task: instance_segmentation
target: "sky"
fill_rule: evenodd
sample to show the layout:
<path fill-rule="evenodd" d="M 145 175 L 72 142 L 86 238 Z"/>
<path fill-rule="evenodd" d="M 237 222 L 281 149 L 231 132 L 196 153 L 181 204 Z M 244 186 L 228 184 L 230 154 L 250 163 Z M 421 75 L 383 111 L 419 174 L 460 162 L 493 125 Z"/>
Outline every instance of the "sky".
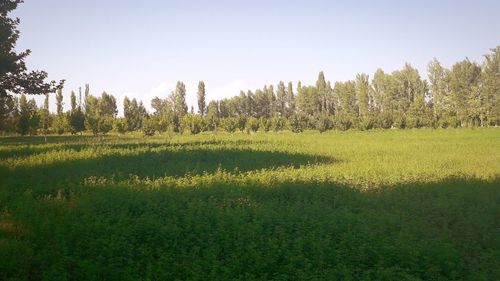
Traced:
<path fill-rule="evenodd" d="M 97 95 L 105 91 L 117 97 L 120 115 L 124 96 L 141 100 L 149 110 L 152 97 L 167 97 L 180 79 L 186 84 L 188 105 L 196 109 L 196 94 L 198 81 L 205 81 L 207 100 L 224 98 L 239 94 L 240 90 L 254 90 L 266 84 L 276 84 L 281 80 L 306 85 L 315 83 L 319 71 L 324 71 L 326 78 L 332 82 L 353 79 L 357 73 L 373 74 L 379 67 L 388 72 L 399 69 L 407 62 L 418 69 L 425 79 L 427 63 L 435 57 L 447 68 L 466 57 L 482 63 L 482 56 L 500 43 L 500 0 L 469 0 L 369 1 L 269 0 L 233 1 L 103 0 L 25 0 L 12 15 L 21 19 L 17 50 L 31 49 L 32 53 L 27 60 L 28 68 L 47 71 L 52 80 L 66 79 L 64 93 L 65 109 L 69 107 L 69 94 L 88 83 L 92 94 Z M 55 98 L 51 97 L 51 110 L 55 111 Z"/>

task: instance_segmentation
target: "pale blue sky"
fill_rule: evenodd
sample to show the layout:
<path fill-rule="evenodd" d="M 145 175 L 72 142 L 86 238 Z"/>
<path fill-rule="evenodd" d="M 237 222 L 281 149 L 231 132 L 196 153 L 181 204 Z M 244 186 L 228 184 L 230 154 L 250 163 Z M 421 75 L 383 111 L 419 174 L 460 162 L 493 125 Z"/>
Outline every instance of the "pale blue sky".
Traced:
<path fill-rule="evenodd" d="M 30 48 L 33 52 L 28 61 L 30 68 L 47 70 L 51 79 L 66 79 L 65 98 L 69 105 L 69 92 L 89 82 L 92 94 L 98 95 L 104 90 L 116 96 L 120 104 L 125 95 L 142 99 L 149 108 L 150 99 L 156 95 L 166 97 L 174 87 L 177 80 L 185 81 L 187 87 L 188 103 L 194 105 L 196 98 L 196 86 L 199 80 L 205 80 L 208 99 L 218 99 L 239 93 L 240 88 L 253 90 L 266 84 L 276 84 L 280 80 L 296 82 L 300 79 L 303 84 L 314 83 L 320 70 L 324 70 L 327 80 L 336 81 L 352 79 L 356 73 L 365 72 L 371 76 L 378 67 L 390 72 L 402 67 L 406 61 L 418 68 L 424 77 L 427 62 L 436 57 L 447 67 L 466 57 L 480 62 L 484 54 L 500 43 L 500 0 L 467 1 L 310 1 L 215 1 L 43 0 L 27 0 L 13 14 L 21 18 L 21 37 L 18 43 L 18 49 Z"/>

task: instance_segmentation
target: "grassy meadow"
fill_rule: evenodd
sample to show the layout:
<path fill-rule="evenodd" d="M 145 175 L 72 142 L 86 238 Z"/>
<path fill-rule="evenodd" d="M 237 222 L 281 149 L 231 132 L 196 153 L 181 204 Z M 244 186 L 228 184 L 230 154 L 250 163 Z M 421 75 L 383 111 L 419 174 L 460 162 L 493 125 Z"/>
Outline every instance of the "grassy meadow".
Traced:
<path fill-rule="evenodd" d="M 99 139 L 89 136 L 49 136 L 46 144 L 44 137 L 0 137 L 0 280 L 500 280 L 500 129 L 472 129 L 355 131 L 303 132 L 211 134 L 144 137 L 136 135 L 114 135 Z"/>

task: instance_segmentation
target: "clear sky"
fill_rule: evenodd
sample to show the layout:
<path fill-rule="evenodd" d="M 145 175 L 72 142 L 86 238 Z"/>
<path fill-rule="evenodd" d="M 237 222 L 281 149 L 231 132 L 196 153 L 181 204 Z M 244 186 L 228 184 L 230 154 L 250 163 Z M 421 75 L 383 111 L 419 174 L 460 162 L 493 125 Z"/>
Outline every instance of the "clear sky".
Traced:
<path fill-rule="evenodd" d="M 449 0 L 389 1 L 324 1 L 312 0 L 264 1 L 258 0 L 236 1 L 94 0 L 26 0 L 13 14 L 21 19 L 18 49 L 30 48 L 32 53 L 28 60 L 29 68 L 47 70 L 52 80 L 66 79 L 65 106 L 69 106 L 69 93 L 86 83 L 90 84 L 92 94 L 98 95 L 105 90 L 117 97 L 120 109 L 124 95 L 143 100 L 148 109 L 153 96 L 165 97 L 174 89 L 176 81 L 180 80 L 186 83 L 188 105 L 195 105 L 198 80 L 205 80 L 208 100 L 238 95 L 240 89 L 254 89 L 283 80 L 313 84 L 319 71 L 323 70 L 327 79 L 333 82 L 353 79 L 356 73 L 363 72 L 372 75 L 378 67 L 390 72 L 400 68 L 408 61 L 425 77 L 426 64 L 435 56 L 447 67 L 466 57 L 479 62 L 490 49 L 500 44 L 500 0 L 454 1 Z"/>

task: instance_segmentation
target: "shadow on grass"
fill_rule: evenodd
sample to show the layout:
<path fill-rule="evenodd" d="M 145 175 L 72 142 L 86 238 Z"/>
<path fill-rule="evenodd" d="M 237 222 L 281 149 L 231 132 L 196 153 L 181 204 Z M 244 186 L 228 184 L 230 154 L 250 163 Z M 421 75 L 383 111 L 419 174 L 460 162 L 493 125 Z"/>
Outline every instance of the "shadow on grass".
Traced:
<path fill-rule="evenodd" d="M 21 231 L 5 231 L 0 238 L 0 279 L 14 278 L 36 280 L 61 278 L 69 280 L 347 280 L 499 280 L 500 237 L 498 232 L 500 180 L 485 181 L 474 179 L 455 178 L 433 183 L 418 183 L 387 187 L 363 192 L 338 183 L 284 182 L 270 186 L 224 182 L 190 188 L 165 187 L 155 190 L 111 186 L 81 187 L 83 193 L 67 202 L 64 198 L 38 199 L 31 194 L 21 193 L 7 205 L 13 221 L 2 225 L 20 225 Z"/>
<path fill-rule="evenodd" d="M 7 145 L 27 145 L 25 144 L 36 145 L 48 144 L 59 143 L 71 143 L 87 141 L 95 140 L 97 137 L 90 135 L 51 135 L 46 137 L 47 141 L 45 143 L 45 136 L 39 135 L 35 136 L 16 136 L 0 137 L 0 144 Z"/>
<path fill-rule="evenodd" d="M 234 173 L 285 167 L 297 168 L 305 165 L 327 163 L 333 163 L 337 160 L 330 157 L 316 156 L 305 154 L 293 154 L 276 151 L 262 151 L 245 148 L 228 148 L 215 146 L 207 149 L 199 148 L 201 143 L 188 143 L 184 144 L 172 144 L 176 149 L 160 151 L 149 151 L 133 155 L 112 155 L 96 156 L 96 158 L 70 160 L 48 164 L 8 169 L 4 168 L 0 173 L 6 186 L 29 188 L 35 190 L 40 186 L 43 190 L 48 186 L 55 188 L 70 184 L 79 184 L 87 177 L 104 177 L 108 179 L 121 180 L 135 176 L 152 179 L 165 176 L 180 177 L 187 175 L 198 175 L 206 173 L 210 174 L 222 170 Z M 153 148 L 163 145 L 157 144 L 116 144 L 105 147 L 121 147 L 133 150 L 138 147 L 145 147 Z M 67 149 L 72 146 L 63 146 Z"/>
<path fill-rule="evenodd" d="M 40 142 L 39 137 L 8 137 L 14 140 L 2 142 L 2 138 L 0 138 L 0 144 L 11 145 L 8 149 L 0 150 L 0 159 L 4 159 L 14 157 L 24 157 L 63 149 L 79 151 L 83 149 L 94 148 L 129 149 L 141 148 L 176 147 L 182 148 L 197 147 L 201 145 L 239 146 L 256 145 L 269 143 L 267 141 L 235 140 L 216 140 L 192 141 L 179 143 L 166 141 L 161 139 L 135 138 L 120 138 L 114 137 L 111 139 L 117 143 L 110 143 L 106 140 L 102 141 L 90 136 L 50 136 L 51 140 L 46 144 Z M 127 141 L 124 143 L 119 143 L 123 141 Z"/>

